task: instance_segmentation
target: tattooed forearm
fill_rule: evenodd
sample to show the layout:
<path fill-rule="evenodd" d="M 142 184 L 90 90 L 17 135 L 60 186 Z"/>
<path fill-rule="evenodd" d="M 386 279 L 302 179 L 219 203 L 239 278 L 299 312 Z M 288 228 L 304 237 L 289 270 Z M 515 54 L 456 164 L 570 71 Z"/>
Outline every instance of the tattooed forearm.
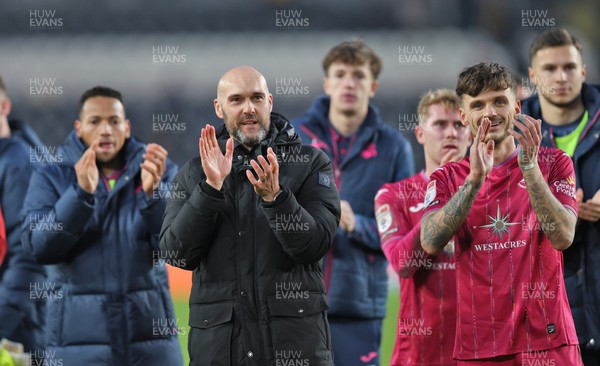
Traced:
<path fill-rule="evenodd" d="M 481 186 L 481 182 L 478 182 L 467 179 L 464 183 L 441 210 L 423 216 L 421 223 L 421 244 L 424 250 L 430 254 L 435 255 L 441 251 L 457 231 L 464 221 L 470 209 Z"/>
<path fill-rule="evenodd" d="M 527 189 L 533 209 L 540 224 L 540 227 L 549 239 L 555 249 L 560 250 L 566 250 L 571 244 L 574 237 L 576 222 L 576 217 L 574 213 L 564 207 L 551 192 L 548 184 L 539 169 L 531 169 L 524 172 L 524 176 Z"/>

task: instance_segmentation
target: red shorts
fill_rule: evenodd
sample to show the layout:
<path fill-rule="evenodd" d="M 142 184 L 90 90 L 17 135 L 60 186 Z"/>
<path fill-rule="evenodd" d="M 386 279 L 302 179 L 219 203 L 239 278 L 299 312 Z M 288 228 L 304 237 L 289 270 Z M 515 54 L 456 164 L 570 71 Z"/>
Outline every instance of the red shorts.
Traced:
<path fill-rule="evenodd" d="M 540 351 L 525 352 L 518 354 L 500 356 L 492 358 L 473 360 L 458 360 L 457 363 L 458 366 L 521 366 L 583 366 L 581 358 L 579 345 L 569 345 L 553 349 Z"/>

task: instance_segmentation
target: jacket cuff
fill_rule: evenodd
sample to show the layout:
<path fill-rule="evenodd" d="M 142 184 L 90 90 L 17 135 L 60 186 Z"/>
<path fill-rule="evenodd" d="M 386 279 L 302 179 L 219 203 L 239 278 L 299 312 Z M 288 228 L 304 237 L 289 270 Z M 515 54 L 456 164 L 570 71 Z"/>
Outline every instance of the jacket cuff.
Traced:
<path fill-rule="evenodd" d="M 92 193 L 89 193 L 83 190 L 79 185 L 79 184 L 75 183 L 75 188 L 77 196 L 78 199 L 82 201 L 87 205 L 90 207 L 93 207 L 95 203 L 95 199 L 94 196 L 96 196 Z"/>
<path fill-rule="evenodd" d="M 149 207 L 158 200 L 153 197 L 155 196 L 150 196 L 143 190 L 141 190 L 141 191 L 137 193 L 138 197 L 142 204 L 140 205 L 140 209 L 145 209 Z"/>
<path fill-rule="evenodd" d="M 222 199 L 225 197 L 223 192 L 216 189 L 207 183 L 206 180 L 204 180 L 200 182 L 200 190 L 205 193 L 211 197 L 218 199 Z"/>
<path fill-rule="evenodd" d="M 270 202 L 267 202 L 261 199 L 261 204 L 266 208 L 270 208 L 278 206 L 282 203 L 286 201 L 290 193 L 290 192 L 287 188 L 280 186 L 281 192 L 277 196 L 275 200 Z"/>

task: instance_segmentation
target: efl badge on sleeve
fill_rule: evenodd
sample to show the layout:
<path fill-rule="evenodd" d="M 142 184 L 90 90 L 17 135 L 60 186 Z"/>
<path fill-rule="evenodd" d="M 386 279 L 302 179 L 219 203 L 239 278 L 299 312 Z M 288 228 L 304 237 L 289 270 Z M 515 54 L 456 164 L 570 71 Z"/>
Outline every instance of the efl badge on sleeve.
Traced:
<path fill-rule="evenodd" d="M 390 209 L 389 204 L 385 204 L 378 208 L 376 213 L 376 217 L 378 228 L 380 234 L 383 234 L 392 227 L 392 215 Z"/>
<path fill-rule="evenodd" d="M 424 206 L 427 207 L 432 203 L 436 196 L 436 182 L 437 181 L 433 180 L 428 183 L 424 201 Z"/>

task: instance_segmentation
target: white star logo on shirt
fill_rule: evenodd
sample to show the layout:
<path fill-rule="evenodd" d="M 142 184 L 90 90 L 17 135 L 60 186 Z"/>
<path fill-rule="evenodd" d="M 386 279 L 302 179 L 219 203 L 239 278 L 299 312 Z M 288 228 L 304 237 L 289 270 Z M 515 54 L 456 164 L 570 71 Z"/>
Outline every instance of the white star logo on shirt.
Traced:
<path fill-rule="evenodd" d="M 504 232 L 509 233 L 509 229 L 508 226 L 519 225 L 519 223 L 513 223 L 507 222 L 509 219 L 509 213 L 503 217 L 501 216 L 499 204 L 497 208 L 497 213 L 496 217 L 488 216 L 492 222 L 489 224 L 480 226 L 475 228 L 490 228 L 492 232 L 498 235 L 501 240 Z"/>

